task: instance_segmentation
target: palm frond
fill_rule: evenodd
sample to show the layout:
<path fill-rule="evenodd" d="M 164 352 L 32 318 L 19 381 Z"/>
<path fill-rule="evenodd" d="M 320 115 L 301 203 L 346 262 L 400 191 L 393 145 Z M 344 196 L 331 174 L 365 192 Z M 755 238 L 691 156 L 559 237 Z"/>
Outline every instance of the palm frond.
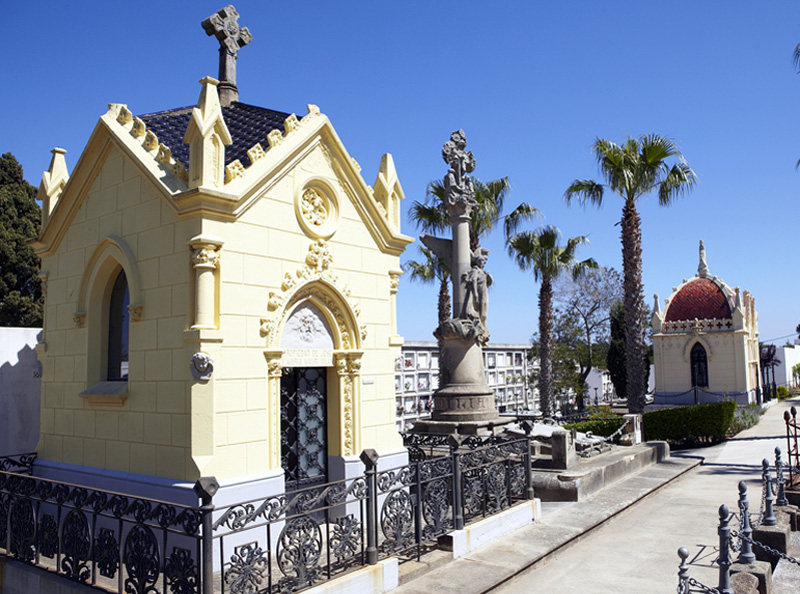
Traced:
<path fill-rule="evenodd" d="M 580 180 L 576 179 L 567 189 L 564 194 L 563 198 L 568 205 L 574 200 L 583 206 L 588 203 L 599 207 L 602 206 L 604 186 L 592 180 Z"/>
<path fill-rule="evenodd" d="M 516 207 L 510 214 L 505 217 L 504 222 L 504 235 L 507 239 L 516 232 L 520 224 L 524 221 L 535 219 L 541 219 L 543 215 L 539 210 L 528 203 L 524 202 Z"/>
<path fill-rule="evenodd" d="M 794 49 L 792 61 L 794 66 L 798 73 L 800 73 L 800 42 Z"/>
<path fill-rule="evenodd" d="M 658 188 L 659 204 L 663 206 L 667 206 L 677 197 L 687 192 L 693 188 L 697 180 L 695 173 L 686 162 L 679 162 L 674 164 Z"/>

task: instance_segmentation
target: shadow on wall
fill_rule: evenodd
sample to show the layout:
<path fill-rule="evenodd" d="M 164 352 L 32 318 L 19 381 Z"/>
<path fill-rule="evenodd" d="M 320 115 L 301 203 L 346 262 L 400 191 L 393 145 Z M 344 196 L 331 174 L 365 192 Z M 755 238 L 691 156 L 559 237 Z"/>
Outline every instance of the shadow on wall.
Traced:
<path fill-rule="evenodd" d="M 39 440 L 40 428 L 41 366 L 34 347 L 41 337 L 41 329 L 31 328 L 0 328 L 0 456 L 20 454 L 35 451 Z"/>

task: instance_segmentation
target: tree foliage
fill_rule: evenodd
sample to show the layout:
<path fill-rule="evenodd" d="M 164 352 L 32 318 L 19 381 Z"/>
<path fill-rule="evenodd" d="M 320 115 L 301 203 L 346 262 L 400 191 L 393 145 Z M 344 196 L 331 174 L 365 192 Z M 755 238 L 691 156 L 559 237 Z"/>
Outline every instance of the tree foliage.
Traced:
<path fill-rule="evenodd" d="M 627 373 L 626 356 L 627 352 L 626 341 L 624 303 L 620 300 L 613 305 L 610 311 L 610 332 L 609 343 L 606 358 L 606 364 L 617 398 L 627 399 Z M 649 384 L 650 366 L 652 354 L 652 345 L 646 346 L 643 358 L 645 387 Z M 649 319 L 649 308 L 645 308 L 644 317 Z"/>
<path fill-rule="evenodd" d="M 39 236 L 41 211 L 35 200 L 36 189 L 24 180 L 22 167 L 11 153 L 4 153 L 0 159 L 0 326 L 37 327 L 42 326 L 42 315 L 43 301 L 39 276 L 40 260 L 27 242 Z"/>
<path fill-rule="evenodd" d="M 554 303 L 566 314 L 573 315 L 582 330 L 583 338 L 583 352 L 578 362 L 581 368 L 582 382 L 585 382 L 597 360 L 602 361 L 599 366 L 605 366 L 605 357 L 595 358 L 595 345 L 608 342 L 610 325 L 610 308 L 623 297 L 622 278 L 614 268 L 603 267 L 595 269 L 586 270 L 584 274 L 576 278 L 566 275 L 562 275 L 554 285 Z"/>

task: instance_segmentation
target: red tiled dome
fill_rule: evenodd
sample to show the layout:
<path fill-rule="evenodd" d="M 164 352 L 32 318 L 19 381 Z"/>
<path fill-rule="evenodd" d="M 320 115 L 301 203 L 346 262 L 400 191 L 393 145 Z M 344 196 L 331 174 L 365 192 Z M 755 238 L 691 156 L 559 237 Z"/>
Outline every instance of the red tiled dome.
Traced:
<path fill-rule="evenodd" d="M 712 280 L 705 278 L 698 278 L 691 281 L 679 290 L 669 305 L 665 317 L 665 321 L 672 321 L 702 319 L 730 319 L 732 315 L 728 300 L 719 286 Z"/>

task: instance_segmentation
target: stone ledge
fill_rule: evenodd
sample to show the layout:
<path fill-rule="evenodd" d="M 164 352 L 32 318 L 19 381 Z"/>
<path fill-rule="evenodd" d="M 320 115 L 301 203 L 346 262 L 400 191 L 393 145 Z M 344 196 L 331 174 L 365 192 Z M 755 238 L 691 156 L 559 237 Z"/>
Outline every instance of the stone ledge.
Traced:
<path fill-rule="evenodd" d="M 106 381 L 94 384 L 79 394 L 91 407 L 100 406 L 109 406 L 120 407 L 124 404 L 128 397 L 128 381 Z"/>
<path fill-rule="evenodd" d="M 621 447 L 614 451 L 585 461 L 567 471 L 550 471 L 536 470 L 532 472 L 533 486 L 537 497 L 546 502 L 559 501 L 579 501 L 613 484 L 630 477 L 670 457 L 669 448 L 665 442 L 649 442 L 638 446 Z"/>

